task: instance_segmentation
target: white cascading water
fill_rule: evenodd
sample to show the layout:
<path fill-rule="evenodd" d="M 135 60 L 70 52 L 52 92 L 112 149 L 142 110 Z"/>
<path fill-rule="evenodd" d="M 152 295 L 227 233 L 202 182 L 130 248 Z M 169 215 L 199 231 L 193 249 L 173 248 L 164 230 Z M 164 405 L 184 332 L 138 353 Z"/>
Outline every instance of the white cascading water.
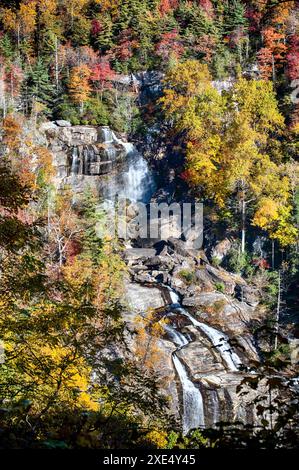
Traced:
<path fill-rule="evenodd" d="M 78 158 L 78 151 L 77 147 L 74 147 L 72 151 L 72 160 L 71 171 L 71 175 L 76 175 L 78 172 L 79 159 Z"/>
<path fill-rule="evenodd" d="M 229 338 L 224 333 L 197 320 L 186 310 L 180 306 L 179 297 L 173 290 L 169 289 L 171 300 L 174 306 L 174 308 L 189 319 L 193 325 L 197 327 L 206 334 L 212 343 L 219 352 L 223 360 L 227 366 L 229 370 L 234 372 L 239 371 L 239 367 L 241 366 L 242 362 L 238 355 L 233 351 L 229 343 Z"/>
<path fill-rule="evenodd" d="M 116 137 L 114 133 L 113 133 L 109 127 L 103 127 L 102 126 L 101 131 L 103 135 L 103 142 L 106 143 L 113 143 L 113 142 Z"/>
<path fill-rule="evenodd" d="M 170 338 L 179 348 L 173 353 L 172 357 L 174 365 L 179 377 L 182 386 L 183 398 L 183 434 L 186 435 L 191 429 L 195 429 L 204 426 L 204 413 L 202 396 L 200 391 L 189 378 L 185 367 L 175 352 L 179 351 L 183 347 L 189 344 L 189 342 L 185 336 L 174 328 L 166 324 L 164 327 Z"/>
<path fill-rule="evenodd" d="M 114 200 L 117 198 L 126 198 L 133 202 L 148 202 L 155 188 L 154 180 L 147 162 L 141 154 L 140 154 L 132 143 L 124 142 L 116 137 L 114 133 L 105 129 L 104 136 L 107 140 L 105 143 L 109 143 L 113 142 L 124 147 L 126 153 L 127 163 L 127 169 L 120 175 L 114 175 L 110 177 L 103 195 L 106 200 Z"/>

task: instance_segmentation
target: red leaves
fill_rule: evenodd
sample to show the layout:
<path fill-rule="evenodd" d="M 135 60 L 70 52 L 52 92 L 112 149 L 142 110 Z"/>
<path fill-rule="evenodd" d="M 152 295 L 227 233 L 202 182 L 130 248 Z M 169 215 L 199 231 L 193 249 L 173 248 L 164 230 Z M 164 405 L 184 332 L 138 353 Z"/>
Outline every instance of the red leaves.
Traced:
<path fill-rule="evenodd" d="M 267 79 L 271 78 L 271 75 L 275 73 L 275 68 L 278 68 L 284 65 L 287 47 L 284 41 L 285 35 L 275 30 L 275 28 L 271 26 L 264 29 L 263 33 L 264 43 L 264 47 L 259 51 L 258 55 L 258 59 L 260 67 L 262 78 Z"/>
<path fill-rule="evenodd" d="M 24 75 L 22 69 L 17 65 L 13 64 L 9 64 L 5 71 L 5 79 L 6 89 L 9 93 L 12 98 L 14 98 L 18 96 Z"/>
<path fill-rule="evenodd" d="M 75 260 L 76 256 L 80 254 L 82 251 L 82 246 L 79 240 L 73 239 L 71 240 L 70 240 L 67 246 L 65 251 L 66 253 L 66 257 L 69 263 L 72 264 Z"/>
<path fill-rule="evenodd" d="M 96 37 L 100 33 L 102 29 L 102 25 L 99 20 L 95 19 L 93 19 L 91 25 L 91 35 Z"/>
<path fill-rule="evenodd" d="M 259 11 L 251 7 L 247 7 L 245 11 L 245 16 L 249 21 L 249 31 L 251 32 L 255 32 L 259 31 L 260 21 L 262 17 L 262 13 Z"/>
<path fill-rule="evenodd" d="M 209 17 L 213 16 L 214 10 L 213 5 L 211 1 L 212 0 L 199 0 L 199 3 L 201 7 Z"/>
<path fill-rule="evenodd" d="M 114 79 L 116 74 L 115 73 L 111 67 L 109 61 L 106 57 L 102 57 L 99 62 L 92 67 L 91 72 L 90 80 L 94 82 L 98 82 L 100 88 L 103 89 L 105 85 L 106 88 L 111 87 L 111 83 L 108 82 L 110 82 Z"/>
<path fill-rule="evenodd" d="M 167 14 L 178 6 L 178 0 L 161 0 L 159 8 L 159 10 L 162 16 L 166 15 Z"/>
<path fill-rule="evenodd" d="M 215 38 L 207 34 L 206 34 L 202 36 L 201 35 L 200 41 L 198 45 L 194 46 L 194 49 L 198 52 L 202 54 L 204 54 L 204 58 L 205 62 L 210 63 L 212 60 L 216 52 L 216 42 Z"/>
<path fill-rule="evenodd" d="M 287 62 L 287 73 L 288 77 L 290 80 L 294 80 L 299 79 L 299 36 L 295 34 L 291 36 L 290 41 L 289 51 L 286 58 Z"/>
<path fill-rule="evenodd" d="M 133 38 L 133 33 L 131 29 L 126 29 L 120 33 L 119 38 L 118 45 L 116 49 L 116 55 L 119 60 L 124 61 L 128 60 L 129 59 L 133 56 L 135 48 L 136 50 L 138 46 L 138 41 Z"/>
<path fill-rule="evenodd" d="M 270 265 L 267 261 L 266 259 L 262 258 L 256 258 L 252 260 L 252 264 L 260 268 L 261 269 L 270 269 Z"/>
<path fill-rule="evenodd" d="M 168 33 L 164 33 L 160 41 L 156 46 L 156 54 L 162 58 L 163 60 L 168 59 L 172 55 L 178 58 L 184 53 L 184 49 L 180 41 L 178 31 L 174 30 Z"/>

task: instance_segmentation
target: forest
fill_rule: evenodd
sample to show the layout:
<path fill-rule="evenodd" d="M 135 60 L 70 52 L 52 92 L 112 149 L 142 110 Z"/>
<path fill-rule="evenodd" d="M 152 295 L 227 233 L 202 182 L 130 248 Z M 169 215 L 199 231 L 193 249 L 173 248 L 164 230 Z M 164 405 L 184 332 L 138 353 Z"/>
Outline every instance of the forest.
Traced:
<path fill-rule="evenodd" d="M 298 448 L 299 249 L 299 1 L 278 0 L 0 0 L 0 449 L 110 449 Z M 99 235 L 97 228 L 107 217 L 105 210 L 99 210 L 99 202 L 119 184 L 128 200 L 138 184 L 138 196 L 132 198 L 127 214 L 134 213 L 147 184 L 153 201 L 181 202 L 200 201 L 204 204 L 204 247 L 194 254 L 184 236 L 158 244 L 131 240 L 131 247 L 143 249 L 137 262 L 122 239 Z M 157 297 L 133 318 L 126 293 L 138 286 L 138 298 Z M 201 399 L 205 417 L 192 426 L 187 406 Z M 201 352 L 204 348 L 212 366 L 198 365 Z M 127 169 L 125 159 L 130 159 L 129 143 L 137 148 Z M 186 394 L 186 382 L 193 382 L 192 400 Z M 243 399 L 248 401 L 235 416 L 233 410 Z M 172 299 L 159 304 L 161 290 Z M 225 386 L 214 378 L 219 370 Z M 102 140 L 92 140 L 94 128 Z M 213 304 L 204 303 L 213 296 Z"/>

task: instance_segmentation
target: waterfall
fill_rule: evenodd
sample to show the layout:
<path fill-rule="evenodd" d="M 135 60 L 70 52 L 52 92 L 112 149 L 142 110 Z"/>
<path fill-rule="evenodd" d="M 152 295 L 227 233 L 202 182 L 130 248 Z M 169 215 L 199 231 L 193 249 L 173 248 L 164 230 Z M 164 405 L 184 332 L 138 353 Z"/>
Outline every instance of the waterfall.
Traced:
<path fill-rule="evenodd" d="M 239 367 L 242 363 L 238 355 L 234 352 L 233 352 L 229 343 L 229 339 L 227 335 L 220 331 L 214 328 L 203 323 L 198 321 L 190 314 L 185 309 L 179 308 L 178 310 L 187 317 L 189 318 L 193 325 L 201 329 L 208 337 L 212 343 L 219 352 L 223 360 L 226 364 L 229 370 L 234 371 L 238 371 Z"/>
<path fill-rule="evenodd" d="M 212 343 L 214 347 L 218 350 L 223 360 L 227 366 L 229 370 L 234 372 L 239 371 L 239 367 L 241 366 L 242 362 L 238 355 L 233 351 L 229 343 L 229 339 L 227 335 L 213 327 L 207 325 L 195 319 L 188 311 L 181 307 L 178 296 L 173 290 L 169 288 L 169 292 L 172 303 L 174 308 L 189 319 L 194 326 L 198 328 L 206 334 Z"/>
<path fill-rule="evenodd" d="M 144 157 L 140 154 L 132 143 L 126 142 L 117 137 L 109 127 L 105 126 L 98 129 L 98 140 L 103 146 L 102 154 L 95 151 L 96 146 L 91 143 L 83 143 L 73 147 L 71 155 L 71 175 L 73 178 L 72 183 L 77 184 L 77 175 L 84 176 L 104 176 L 101 180 L 100 189 L 101 194 L 104 200 L 108 202 L 115 202 L 117 198 L 128 199 L 133 202 L 139 202 L 148 203 L 155 190 L 155 185 L 153 177 L 148 164 Z M 118 160 L 121 165 L 120 170 L 116 167 Z"/>
<path fill-rule="evenodd" d="M 72 154 L 71 172 L 71 175 L 74 175 L 78 174 L 79 160 L 78 152 L 78 148 L 77 147 L 73 147 Z"/>
<path fill-rule="evenodd" d="M 201 394 L 199 390 L 188 377 L 187 372 L 181 361 L 180 361 L 178 357 L 174 352 L 173 356 L 173 362 L 178 374 L 182 385 L 183 395 L 183 407 L 184 411 L 183 416 L 183 434 L 187 434 L 189 430 L 204 426 L 203 400 Z"/>
<path fill-rule="evenodd" d="M 101 126 L 102 139 L 103 143 L 113 143 L 114 139 L 115 141 L 115 136 L 114 134 L 108 126 L 103 126 L 102 128 Z"/>
<path fill-rule="evenodd" d="M 172 358 L 173 362 L 181 383 L 183 395 L 183 434 L 187 434 L 189 430 L 204 426 L 204 420 L 203 399 L 200 391 L 189 378 L 185 367 L 175 352 L 179 351 L 183 347 L 189 344 L 189 342 L 185 336 L 174 328 L 166 324 L 164 327 L 170 338 L 179 348 L 173 353 Z"/>
<path fill-rule="evenodd" d="M 165 331 L 166 331 L 173 342 L 180 348 L 189 344 L 189 342 L 185 336 L 180 332 L 166 324 L 164 327 Z"/>
<path fill-rule="evenodd" d="M 104 189 L 103 194 L 104 199 L 110 200 L 114 200 L 117 198 L 126 198 L 133 202 L 143 202 L 147 203 L 154 191 L 155 187 L 154 181 L 147 162 L 143 157 L 136 149 L 132 143 L 126 143 L 121 141 L 112 133 L 115 142 L 121 145 L 125 148 L 126 156 L 126 169 L 121 175 L 112 175 L 109 177 Z"/>
<path fill-rule="evenodd" d="M 220 418 L 219 407 L 219 403 L 218 394 L 216 390 L 210 390 L 209 395 L 210 393 L 210 399 L 212 404 L 213 412 L 213 417 L 212 415 L 213 420 L 213 424 L 214 424 L 218 423 Z"/>
<path fill-rule="evenodd" d="M 153 182 L 152 177 L 150 173 L 148 165 L 145 159 L 133 148 L 127 153 L 129 160 L 129 166 L 127 171 L 123 175 L 123 180 L 124 186 L 121 192 L 122 196 L 127 198 L 134 202 L 142 201 L 147 202 L 150 198 L 152 194 L 153 190 Z"/>

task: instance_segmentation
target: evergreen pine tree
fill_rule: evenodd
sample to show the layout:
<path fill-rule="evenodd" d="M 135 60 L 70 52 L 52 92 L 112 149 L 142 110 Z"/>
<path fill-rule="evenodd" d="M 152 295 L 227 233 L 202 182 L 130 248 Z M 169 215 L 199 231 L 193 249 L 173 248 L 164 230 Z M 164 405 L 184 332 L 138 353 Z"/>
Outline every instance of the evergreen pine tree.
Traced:
<path fill-rule="evenodd" d="M 35 105 L 38 104 L 42 107 L 44 112 L 48 112 L 48 106 L 51 102 L 54 95 L 54 89 L 53 85 L 50 80 L 47 67 L 41 59 L 38 59 L 34 65 L 28 69 L 24 83 L 22 88 L 22 100 L 24 104 L 25 112 L 28 113 L 32 112 Z"/>

